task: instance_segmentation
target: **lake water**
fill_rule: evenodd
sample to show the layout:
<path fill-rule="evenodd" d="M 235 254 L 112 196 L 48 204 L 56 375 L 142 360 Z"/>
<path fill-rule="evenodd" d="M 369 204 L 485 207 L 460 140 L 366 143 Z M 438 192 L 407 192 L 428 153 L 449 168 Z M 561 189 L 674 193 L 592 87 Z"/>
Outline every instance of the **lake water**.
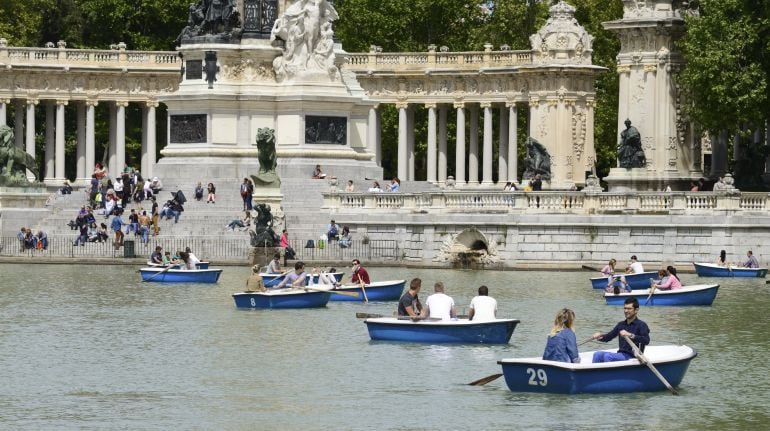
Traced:
<path fill-rule="evenodd" d="M 480 284 L 486 284 L 499 303 L 499 316 L 521 319 L 509 345 L 498 346 L 401 344 L 370 341 L 364 324 L 354 316 L 356 312 L 392 314 L 397 303 L 330 303 L 326 309 L 272 311 L 236 310 L 230 294 L 243 288 L 249 268 L 226 267 L 218 285 L 166 285 L 141 282 L 135 267 L 98 265 L 0 265 L 0 429 L 62 429 L 199 430 L 420 429 L 607 429 L 693 430 L 766 429 L 770 402 L 768 363 L 770 333 L 764 323 L 770 306 L 770 288 L 763 279 L 701 279 L 688 273 L 682 277 L 686 284 L 713 282 L 722 284 L 714 307 L 642 307 L 639 315 L 651 327 L 653 344 L 684 343 L 699 350 L 675 398 L 667 392 L 633 394 L 564 396 L 511 393 L 501 378 L 481 388 L 466 383 L 500 371 L 496 361 L 502 358 L 540 355 L 555 312 L 565 305 L 576 310 L 578 340 L 609 329 L 623 317 L 621 307 L 607 306 L 588 282 L 591 272 L 502 272 L 370 268 L 370 274 L 376 280 L 422 277 L 424 287 L 443 280 L 462 313 Z M 602 343 L 588 343 L 583 350 L 602 348 Z"/>

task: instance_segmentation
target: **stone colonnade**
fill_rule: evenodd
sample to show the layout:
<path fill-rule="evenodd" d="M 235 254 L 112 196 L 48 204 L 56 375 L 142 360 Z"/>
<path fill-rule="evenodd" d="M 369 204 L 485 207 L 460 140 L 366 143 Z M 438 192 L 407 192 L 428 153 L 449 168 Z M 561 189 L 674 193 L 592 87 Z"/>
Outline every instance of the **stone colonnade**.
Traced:
<path fill-rule="evenodd" d="M 7 113 L 9 105 L 13 104 L 15 112 L 14 125 L 16 146 L 23 149 L 32 156 L 37 158 L 35 141 L 37 129 L 35 118 L 36 109 L 41 108 L 45 110 L 45 133 L 44 168 L 41 180 L 47 183 L 59 184 L 65 180 L 65 137 L 66 123 L 65 108 L 72 103 L 76 106 L 76 132 L 77 139 L 76 162 L 76 178 L 78 182 L 87 181 L 95 164 L 96 145 L 95 132 L 96 107 L 101 103 L 98 99 L 76 100 L 63 99 L 43 100 L 32 97 L 26 99 L 18 98 L 0 98 L 0 125 L 8 125 Z M 112 175 L 123 170 L 126 165 L 126 110 L 130 101 L 100 101 L 109 105 L 109 142 L 107 167 Z M 152 170 L 156 160 L 156 109 L 159 105 L 158 101 L 150 100 L 142 103 L 142 144 L 141 171 L 144 176 L 152 176 Z"/>

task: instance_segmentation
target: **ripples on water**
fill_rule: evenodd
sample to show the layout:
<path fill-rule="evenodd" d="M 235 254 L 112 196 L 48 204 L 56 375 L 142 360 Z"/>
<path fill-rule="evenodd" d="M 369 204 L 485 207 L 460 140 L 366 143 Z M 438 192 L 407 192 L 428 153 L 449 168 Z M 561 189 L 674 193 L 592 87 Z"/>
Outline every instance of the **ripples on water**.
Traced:
<path fill-rule="evenodd" d="M 606 306 L 598 293 L 590 288 L 588 272 L 484 272 L 374 268 L 369 271 L 376 280 L 421 276 L 426 287 L 441 279 L 462 313 L 480 284 L 487 284 L 499 304 L 499 316 L 522 319 L 509 346 L 451 346 L 372 342 L 355 312 L 393 314 L 395 303 L 330 303 L 327 309 L 284 311 L 235 310 L 230 294 L 242 288 L 249 268 L 226 268 L 219 285 L 164 285 L 140 282 L 136 268 L 120 266 L 0 265 L 0 429 L 284 429 L 614 429 L 763 429 L 768 418 L 768 333 L 764 325 L 770 290 L 761 279 L 702 279 L 685 274 L 685 283 L 718 282 L 722 285 L 714 307 L 642 308 L 639 316 L 651 326 L 653 343 L 686 343 L 700 351 L 682 384 L 679 398 L 664 392 L 651 394 L 558 396 L 510 393 L 501 378 L 483 387 L 469 387 L 466 383 L 499 371 L 499 358 L 540 355 L 555 312 L 564 305 L 576 310 L 578 340 L 609 329 L 622 317 L 622 308 Z M 602 345 L 588 343 L 586 351 Z"/>

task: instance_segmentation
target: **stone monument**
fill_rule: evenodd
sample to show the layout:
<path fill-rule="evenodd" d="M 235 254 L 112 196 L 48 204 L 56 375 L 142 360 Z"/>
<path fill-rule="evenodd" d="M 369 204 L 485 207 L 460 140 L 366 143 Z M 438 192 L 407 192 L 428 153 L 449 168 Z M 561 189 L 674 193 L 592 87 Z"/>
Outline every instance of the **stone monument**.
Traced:
<path fill-rule="evenodd" d="M 35 158 L 22 149 L 15 146 L 13 129 L 3 124 L 0 128 L 0 235 L 10 235 L 18 231 L 21 226 L 29 227 L 30 211 L 45 211 L 44 207 L 48 196 L 45 186 L 37 181 Z M 28 180 L 28 171 L 30 175 L 35 181 Z"/>
<path fill-rule="evenodd" d="M 369 108 L 376 103 L 367 100 L 353 73 L 346 73 L 342 67 L 346 54 L 333 39 L 333 23 L 338 17 L 332 2 L 325 0 L 295 0 L 291 1 L 263 0 L 201 0 L 190 7 L 187 25 L 178 38 L 178 51 L 183 60 L 181 83 L 177 91 L 162 98 L 168 107 L 169 122 L 168 145 L 160 152 L 164 156 L 155 168 L 158 175 L 172 177 L 241 178 L 259 171 L 257 129 L 268 128 L 275 130 L 275 155 L 279 162 L 277 172 L 281 178 L 308 178 L 313 167 L 321 162 L 329 172 L 337 166 L 352 177 L 381 177 L 383 171 L 374 163 L 374 154 L 368 152 L 366 142 Z"/>
<path fill-rule="evenodd" d="M 270 213 L 271 225 L 279 225 L 272 221 L 282 222 L 284 215 L 281 203 L 283 198 L 280 189 L 280 179 L 277 173 L 277 160 L 275 148 L 275 131 L 270 128 L 260 128 L 257 132 L 256 143 L 258 152 L 259 169 L 257 175 L 251 175 L 254 186 L 253 199 L 257 202 L 267 205 Z"/>
<path fill-rule="evenodd" d="M 605 28 L 617 34 L 622 45 L 617 58 L 619 82 L 618 135 L 626 131 L 624 120 L 633 119 L 635 127 L 638 131 L 640 148 L 644 155 L 644 162 L 626 163 L 631 160 L 619 153 L 619 165 L 604 178 L 611 191 L 637 190 L 642 191 L 663 190 L 668 183 L 676 189 L 683 189 L 692 180 L 703 176 L 701 165 L 701 138 L 684 114 L 683 106 L 687 103 L 677 82 L 677 75 L 685 62 L 676 44 L 685 32 L 684 15 L 694 12 L 683 2 L 668 0 L 622 0 L 624 8 L 623 19 L 603 23 Z"/>

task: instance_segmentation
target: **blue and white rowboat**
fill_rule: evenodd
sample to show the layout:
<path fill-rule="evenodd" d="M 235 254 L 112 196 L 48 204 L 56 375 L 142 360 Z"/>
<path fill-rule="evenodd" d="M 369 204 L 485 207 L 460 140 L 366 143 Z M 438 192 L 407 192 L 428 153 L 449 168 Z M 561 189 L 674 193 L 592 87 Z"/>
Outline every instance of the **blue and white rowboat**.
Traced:
<path fill-rule="evenodd" d="M 649 297 L 650 289 L 636 290 L 629 292 L 622 292 L 618 294 L 608 293 L 604 294 L 607 305 L 623 305 L 625 300 L 630 297 L 636 297 L 640 305 L 665 306 L 711 306 L 718 292 L 719 284 L 711 284 L 709 285 L 696 285 L 684 286 L 680 289 L 672 290 L 663 290 L 655 289 L 653 295 Z"/>
<path fill-rule="evenodd" d="M 631 289 L 639 289 L 648 288 L 650 284 L 650 279 L 657 279 L 657 272 L 641 272 L 643 273 L 629 274 L 614 274 L 615 281 L 614 285 L 620 286 L 619 277 L 624 277 Z M 608 277 L 596 277 L 590 279 L 594 289 L 604 289 L 607 287 Z"/>
<path fill-rule="evenodd" d="M 508 388 L 514 392 L 526 392 L 568 394 L 593 393 L 593 394 L 661 391 L 668 389 L 646 365 L 642 364 L 635 358 L 624 361 L 599 363 L 591 363 L 594 351 L 580 353 L 581 363 L 556 362 L 537 358 L 523 358 L 503 359 L 499 361 Z M 697 352 L 689 346 L 664 345 L 666 346 L 647 346 L 643 354 L 673 387 L 677 387 L 682 381 L 692 359 L 697 356 Z"/>
<path fill-rule="evenodd" d="M 363 291 L 365 289 L 367 301 L 391 301 L 400 299 L 402 293 L 405 285 L 405 280 L 392 280 L 388 281 L 375 282 L 364 285 Z M 333 291 L 342 292 L 348 292 L 357 293 L 359 297 L 354 297 L 343 295 L 333 295 L 331 301 L 365 301 L 362 289 L 360 285 L 344 285 L 333 288 Z M 314 286 L 320 288 L 324 288 L 321 286 Z"/>
<path fill-rule="evenodd" d="M 241 292 L 232 294 L 237 308 L 285 309 L 316 308 L 326 306 L 332 294 L 330 292 L 316 291 L 307 291 L 303 289 L 287 288 L 269 290 L 265 292 Z"/>
<path fill-rule="evenodd" d="M 169 269 L 158 267 L 148 267 L 139 269 L 143 281 L 150 282 L 177 283 L 216 283 L 221 275 L 223 269 L 201 269 L 195 270 Z"/>
<path fill-rule="evenodd" d="M 734 266 L 724 266 L 708 263 L 695 263 L 694 261 L 693 265 L 698 276 L 705 277 L 740 277 L 765 278 L 769 269 L 766 268 L 746 268 Z"/>
<path fill-rule="evenodd" d="M 445 321 L 420 320 L 414 321 L 408 318 L 399 318 L 386 317 L 382 318 L 369 318 L 364 320 L 371 339 L 378 340 L 429 343 L 507 344 L 520 320 L 516 319 L 499 319 L 488 321 L 471 321 L 464 319 Z"/>

